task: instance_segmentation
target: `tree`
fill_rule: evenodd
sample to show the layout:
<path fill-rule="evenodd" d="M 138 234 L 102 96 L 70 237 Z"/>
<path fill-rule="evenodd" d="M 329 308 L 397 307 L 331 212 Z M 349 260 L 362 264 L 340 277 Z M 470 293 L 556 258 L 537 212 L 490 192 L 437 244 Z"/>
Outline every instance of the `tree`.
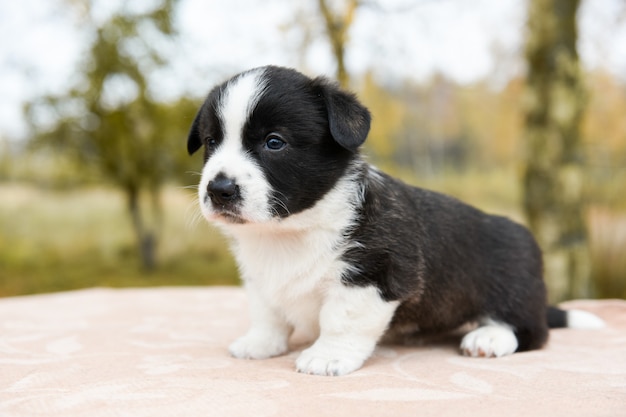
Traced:
<path fill-rule="evenodd" d="M 27 106 L 26 113 L 35 132 L 36 142 L 72 153 L 85 169 L 96 171 L 109 182 L 120 188 L 126 195 L 128 211 L 137 240 L 142 265 L 148 270 L 155 267 L 157 243 L 161 220 L 160 190 L 167 177 L 178 164 L 178 154 L 182 152 L 180 141 L 172 140 L 172 135 L 184 137 L 189 121 L 184 118 L 194 114 L 191 105 L 167 108 L 155 100 L 149 84 L 148 73 L 167 63 L 159 50 L 160 42 L 175 34 L 172 19 L 172 12 L 177 0 L 164 0 L 153 9 L 137 12 L 123 9 L 116 12 L 102 22 L 94 15 L 92 0 L 73 0 L 69 2 L 81 12 L 84 26 L 93 30 L 93 40 L 86 58 L 81 64 L 79 81 L 64 95 L 43 97 L 38 103 Z M 36 118 L 42 107 L 56 114 L 53 126 L 42 127 Z M 149 31 L 152 37 L 146 38 L 144 31 Z M 184 116 L 180 111 L 184 109 L 190 112 Z"/>
<path fill-rule="evenodd" d="M 580 0 L 531 0 L 528 15 L 528 30 L 525 53 L 528 64 L 527 88 L 525 95 L 525 141 L 527 149 L 525 174 L 523 178 L 525 211 L 530 225 L 544 251 L 545 274 L 553 300 L 590 296 L 590 260 L 583 213 L 584 209 L 583 191 L 585 159 L 581 144 L 580 123 L 586 101 L 586 96 L 576 48 L 577 36 L 576 16 Z"/>
<path fill-rule="evenodd" d="M 325 23 L 326 33 L 328 37 L 336 63 L 336 77 L 340 85 L 345 88 L 349 87 L 349 76 L 345 64 L 345 48 L 348 41 L 348 32 L 354 20 L 356 10 L 359 5 L 359 0 L 346 0 L 342 10 L 332 9 L 327 0 L 318 0 L 319 9 Z"/>

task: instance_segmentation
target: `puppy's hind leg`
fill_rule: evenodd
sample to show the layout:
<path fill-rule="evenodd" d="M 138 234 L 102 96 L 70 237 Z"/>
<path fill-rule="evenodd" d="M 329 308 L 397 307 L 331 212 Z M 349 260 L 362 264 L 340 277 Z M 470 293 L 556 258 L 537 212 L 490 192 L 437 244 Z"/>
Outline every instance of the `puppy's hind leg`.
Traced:
<path fill-rule="evenodd" d="M 518 340 L 513 328 L 507 324 L 489 319 L 481 321 L 481 325 L 476 329 L 470 332 L 463 337 L 460 347 L 463 354 L 467 356 L 476 357 L 499 357 L 512 354 L 518 349 Z"/>
<path fill-rule="evenodd" d="M 376 287 L 358 287 L 346 286 L 339 283 L 328 291 L 328 295 L 320 312 L 320 336 L 312 346 L 301 353 L 296 362 L 296 367 L 298 372 L 309 374 L 336 376 L 347 374 L 359 368 L 372 353 L 379 339 L 385 331 L 398 305 L 396 301 L 388 302 L 383 300 Z"/>

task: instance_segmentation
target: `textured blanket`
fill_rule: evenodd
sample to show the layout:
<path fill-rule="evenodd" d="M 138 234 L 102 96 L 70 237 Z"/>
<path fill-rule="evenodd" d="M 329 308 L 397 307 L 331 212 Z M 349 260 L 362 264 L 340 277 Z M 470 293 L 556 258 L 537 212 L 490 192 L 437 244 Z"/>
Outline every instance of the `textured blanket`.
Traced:
<path fill-rule="evenodd" d="M 83 416 L 88 417 L 111 416 L 155 417 L 164 416 L 430 416 L 626 416 L 626 300 L 572 301 L 562 306 L 587 310 L 601 316 L 609 326 L 600 330 L 553 330 L 547 348 L 498 359 L 469 358 L 458 355 L 458 338 L 452 337 L 413 346 L 380 346 L 361 369 L 345 377 L 323 377 L 298 374 L 294 370 L 294 360 L 305 345 L 295 340 L 290 355 L 262 361 L 240 360 L 229 357 L 226 346 L 248 328 L 246 297 L 240 288 L 215 288 L 101 289 L 0 299 L 0 416 Z"/>

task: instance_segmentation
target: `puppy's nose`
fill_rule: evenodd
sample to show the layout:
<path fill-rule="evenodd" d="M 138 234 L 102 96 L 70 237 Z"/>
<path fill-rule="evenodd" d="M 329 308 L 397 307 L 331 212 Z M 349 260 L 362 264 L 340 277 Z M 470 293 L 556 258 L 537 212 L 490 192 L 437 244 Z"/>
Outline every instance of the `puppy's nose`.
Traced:
<path fill-rule="evenodd" d="M 213 203 L 217 205 L 223 205 L 233 201 L 239 196 L 239 188 L 232 179 L 220 175 L 208 183 L 207 189 L 208 195 Z"/>

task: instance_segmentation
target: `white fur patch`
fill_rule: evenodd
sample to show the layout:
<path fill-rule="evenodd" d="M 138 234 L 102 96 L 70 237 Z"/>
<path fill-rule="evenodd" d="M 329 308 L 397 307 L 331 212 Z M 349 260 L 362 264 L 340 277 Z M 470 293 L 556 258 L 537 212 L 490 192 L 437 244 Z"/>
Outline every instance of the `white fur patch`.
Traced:
<path fill-rule="evenodd" d="M 567 327 L 577 329 L 597 329 L 605 327 L 606 325 L 604 321 L 591 313 L 585 311 L 579 310 L 567 310 Z"/>
<path fill-rule="evenodd" d="M 242 130 L 244 125 L 250 116 L 263 93 L 266 87 L 267 81 L 263 78 L 264 70 L 260 69 L 243 74 L 229 83 L 219 103 L 218 112 L 223 124 L 222 126 L 225 139 L 240 141 Z"/>
<path fill-rule="evenodd" d="M 321 200 L 311 208 L 283 219 L 275 219 L 266 223 L 237 225 L 233 224 L 221 225 L 222 230 L 232 238 L 232 248 L 239 265 L 241 276 L 247 288 L 251 302 L 251 316 L 253 320 L 265 316 L 257 311 L 263 305 L 274 316 L 273 321 L 280 319 L 305 331 L 315 338 L 319 332 L 319 313 L 323 299 L 329 286 L 339 282 L 348 265 L 340 259 L 347 245 L 343 232 L 354 224 L 356 214 L 355 205 L 360 196 L 356 183 L 350 178 L 342 178 L 334 188 Z"/>
<path fill-rule="evenodd" d="M 319 201 L 312 207 L 299 213 L 280 219 L 275 219 L 262 223 L 238 225 L 234 224 L 221 225 L 222 230 L 233 239 L 232 249 L 237 259 L 243 280 L 281 310 L 289 310 L 288 306 L 293 304 L 295 309 L 310 309 L 300 298 L 312 299 L 316 297 L 316 292 L 323 293 L 328 282 L 338 282 L 348 265 L 340 259 L 344 251 L 350 244 L 345 237 L 345 231 L 352 227 L 356 218 L 356 207 L 362 198 L 359 183 L 350 177 L 344 177 Z"/>
<path fill-rule="evenodd" d="M 511 354 L 515 352 L 518 346 L 517 339 L 511 327 L 506 324 L 497 322 L 488 319 L 485 324 L 470 332 L 463 337 L 460 347 L 464 355 L 475 357 L 499 357 Z"/>
<path fill-rule="evenodd" d="M 271 189 L 261 169 L 243 148 L 242 141 L 243 128 L 251 113 L 265 90 L 266 84 L 262 70 L 256 70 L 245 74 L 229 83 L 219 103 L 218 114 L 221 119 L 224 137 L 222 142 L 203 168 L 201 180 L 198 187 L 199 199 L 202 213 L 209 220 L 216 220 L 211 202 L 207 198 L 207 184 L 220 173 L 236 181 L 242 198 L 242 204 L 239 215 L 244 219 L 251 222 L 260 222 L 268 220 L 272 217 L 269 200 Z"/>

